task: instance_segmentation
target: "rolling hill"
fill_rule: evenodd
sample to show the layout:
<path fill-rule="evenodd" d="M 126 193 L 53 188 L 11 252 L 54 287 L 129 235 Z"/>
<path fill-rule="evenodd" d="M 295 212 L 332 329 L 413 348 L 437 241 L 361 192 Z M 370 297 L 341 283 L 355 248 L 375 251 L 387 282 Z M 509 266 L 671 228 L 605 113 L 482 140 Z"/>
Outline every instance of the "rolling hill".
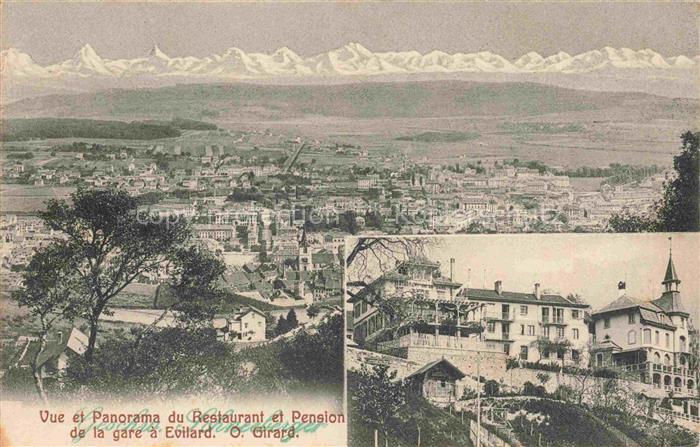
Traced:
<path fill-rule="evenodd" d="M 314 116 L 354 118 L 425 118 L 467 116 L 530 116 L 557 113 L 617 108 L 652 109 L 661 117 L 669 110 L 683 114 L 697 114 L 697 101 L 690 99 L 674 99 L 633 92 L 600 92 L 577 90 L 535 83 L 513 82 L 490 83 L 453 80 L 442 81 L 353 83 L 332 85 L 274 85 L 242 83 L 218 84 L 185 84 L 167 87 L 143 89 L 118 89 L 71 95 L 53 95 L 22 100 L 3 106 L 3 112 L 6 117 L 70 117 L 146 119 L 169 119 L 174 116 L 191 118 L 214 117 L 218 119 L 263 120 L 276 120 Z"/>

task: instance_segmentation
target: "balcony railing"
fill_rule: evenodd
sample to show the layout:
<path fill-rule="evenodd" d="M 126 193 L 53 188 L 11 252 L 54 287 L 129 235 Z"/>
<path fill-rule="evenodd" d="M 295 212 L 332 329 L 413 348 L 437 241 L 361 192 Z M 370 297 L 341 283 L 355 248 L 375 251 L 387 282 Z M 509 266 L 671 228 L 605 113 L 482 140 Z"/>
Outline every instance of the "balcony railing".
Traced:
<path fill-rule="evenodd" d="M 542 324 L 565 325 L 567 324 L 564 319 L 563 317 L 547 317 L 543 316 L 540 322 Z"/>
<path fill-rule="evenodd" d="M 513 321 L 515 318 L 515 311 L 513 310 L 507 312 L 503 311 L 488 310 L 483 313 L 483 318 L 487 320 Z"/>
<path fill-rule="evenodd" d="M 645 371 L 663 373 L 695 379 L 696 374 L 687 368 L 681 367 L 674 367 L 670 365 L 666 365 L 650 362 L 645 362 L 636 364 L 620 365 L 613 367 L 619 370 L 630 372 L 641 371 Z"/>
<path fill-rule="evenodd" d="M 685 420 L 690 421 L 696 423 L 700 423 L 700 416 L 696 415 L 686 414 L 681 412 L 673 411 L 663 408 L 657 407 L 655 410 L 656 413 L 667 417 L 671 417 Z"/>
<path fill-rule="evenodd" d="M 392 348 L 417 347 L 436 347 L 471 350 L 484 350 L 483 344 L 472 338 L 458 337 L 454 336 L 423 334 L 415 333 L 404 335 L 397 339 L 379 343 L 378 346 L 385 349 Z"/>

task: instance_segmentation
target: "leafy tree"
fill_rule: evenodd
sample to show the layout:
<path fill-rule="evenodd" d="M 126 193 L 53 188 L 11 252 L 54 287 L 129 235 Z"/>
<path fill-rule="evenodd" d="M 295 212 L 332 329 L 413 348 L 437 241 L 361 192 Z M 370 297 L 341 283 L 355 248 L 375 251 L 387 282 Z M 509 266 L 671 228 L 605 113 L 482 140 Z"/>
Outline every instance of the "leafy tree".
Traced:
<path fill-rule="evenodd" d="M 491 379 L 487 381 L 486 381 L 484 385 L 484 394 L 489 397 L 493 396 L 497 396 L 499 391 L 499 383 L 495 380 Z"/>
<path fill-rule="evenodd" d="M 487 232 L 487 230 L 482 223 L 478 222 L 471 222 L 466 229 L 466 233 L 473 234 L 482 234 Z"/>
<path fill-rule="evenodd" d="M 291 376 L 304 382 L 319 385 L 339 385 L 343 383 L 344 367 L 343 355 L 344 349 L 344 322 L 341 314 L 335 314 L 328 317 L 318 326 L 316 332 L 300 331 L 289 339 L 285 339 L 280 349 L 279 357 Z"/>
<path fill-rule="evenodd" d="M 198 329 L 172 327 L 160 329 L 143 335 L 139 344 L 135 346 L 132 337 L 127 334 L 120 335 L 97 347 L 91 364 L 79 357 L 70 363 L 66 373 L 66 392 L 78 389 L 91 395 L 111 397 L 116 390 L 127 396 L 148 394 L 165 396 L 186 393 L 213 393 L 235 390 L 236 383 L 231 372 L 237 364 L 237 358 L 232 346 L 217 340 L 214 330 L 202 328 Z"/>
<path fill-rule="evenodd" d="M 307 307 L 306 312 L 308 317 L 312 319 L 319 315 L 320 311 L 320 307 L 318 304 L 314 303 Z"/>
<path fill-rule="evenodd" d="M 530 344 L 537 349 L 539 354 L 538 363 L 542 360 L 542 354 L 545 352 L 556 354 L 561 358 L 563 368 L 564 356 L 571 347 L 572 345 L 568 339 L 561 339 L 551 340 L 547 337 L 539 337 Z"/>
<path fill-rule="evenodd" d="M 287 325 L 289 330 L 296 328 L 299 324 L 296 314 L 296 313 L 294 309 L 290 309 L 287 315 L 286 319 Z"/>
<path fill-rule="evenodd" d="M 407 386 L 401 381 L 396 380 L 396 371 L 388 372 L 388 366 L 376 366 L 371 371 L 364 365 L 358 373 L 358 381 L 357 386 L 350 397 L 362 420 L 371 425 L 375 431 L 375 447 L 377 447 L 376 434 L 380 428 L 384 430 L 385 439 L 387 424 L 399 411 L 406 403 Z"/>
<path fill-rule="evenodd" d="M 185 221 L 154 220 L 138 212 L 138 201 L 123 190 L 80 189 L 71 195 L 72 203 L 54 199 L 48 201 L 46 210 L 41 216 L 49 228 L 62 232 L 67 238 L 56 242 L 73 264 L 71 277 L 62 279 L 76 285 L 82 297 L 81 317 L 85 318 L 89 326 L 89 338 L 85 357 L 88 362 L 92 360 L 98 333 L 100 316 L 109 312 L 108 303 L 130 284 L 144 274 L 156 274 L 163 266 L 176 261 L 177 255 L 191 236 Z"/>
<path fill-rule="evenodd" d="M 645 232 L 655 231 L 656 223 L 653 217 L 639 214 L 634 214 L 626 211 L 620 214 L 615 214 L 609 219 L 608 224 L 609 229 L 614 232 L 624 233 Z"/>
<path fill-rule="evenodd" d="M 674 157 L 674 168 L 676 172 L 676 177 L 666 185 L 662 199 L 657 203 L 655 212 L 649 216 L 634 214 L 627 211 L 621 214 L 616 214 L 611 217 L 608 225 L 611 230 L 617 232 L 682 231 L 700 231 L 700 220 L 698 207 L 700 198 L 698 186 L 699 166 L 698 150 L 700 134 L 688 131 L 681 136 L 682 142 L 681 153 Z"/>
<path fill-rule="evenodd" d="M 43 358 L 47 346 L 48 336 L 58 322 L 63 320 L 70 321 L 81 313 L 83 304 L 78 293 L 79 288 L 72 273 L 76 266 L 74 260 L 67 251 L 63 250 L 62 244 L 55 243 L 39 249 L 29 263 L 23 275 L 23 285 L 11 295 L 20 306 L 29 308 L 29 313 L 39 321 L 40 327 L 38 336 L 39 346 L 31 361 L 32 373 L 36 390 L 40 398 L 46 403 L 48 399 L 44 386 L 43 379 L 45 358 Z"/>
<path fill-rule="evenodd" d="M 682 149 L 680 154 L 674 157 L 674 166 L 677 176 L 666 187 L 663 198 L 658 209 L 658 231 L 695 232 L 700 230 L 700 220 L 698 211 L 699 201 L 699 159 L 698 155 L 700 138 L 700 133 L 693 133 L 689 131 L 681 135 L 682 143 Z"/>
<path fill-rule="evenodd" d="M 288 327 L 287 322 L 284 316 L 280 315 L 276 325 L 275 332 L 276 335 L 280 335 L 285 333 L 289 331 Z"/>

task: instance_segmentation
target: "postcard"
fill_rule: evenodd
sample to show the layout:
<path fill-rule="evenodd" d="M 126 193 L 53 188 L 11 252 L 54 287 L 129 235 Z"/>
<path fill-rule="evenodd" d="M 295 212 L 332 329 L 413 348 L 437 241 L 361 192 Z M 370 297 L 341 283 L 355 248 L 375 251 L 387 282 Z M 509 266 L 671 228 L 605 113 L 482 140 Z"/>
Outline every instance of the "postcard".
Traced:
<path fill-rule="evenodd" d="M 18 1 L 0 3 L 0 446 L 415 446 L 695 446 L 698 420 L 698 237 L 699 57 L 697 4 L 678 2 L 454 2 Z"/>

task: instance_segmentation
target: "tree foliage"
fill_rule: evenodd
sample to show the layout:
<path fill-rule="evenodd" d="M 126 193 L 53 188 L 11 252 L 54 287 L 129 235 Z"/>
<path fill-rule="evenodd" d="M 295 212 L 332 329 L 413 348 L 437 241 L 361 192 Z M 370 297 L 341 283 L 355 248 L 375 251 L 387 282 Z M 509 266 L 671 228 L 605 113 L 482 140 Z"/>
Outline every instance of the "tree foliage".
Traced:
<path fill-rule="evenodd" d="M 682 135 L 682 149 L 680 154 L 674 157 L 674 166 L 677 176 L 666 186 L 663 198 L 657 211 L 658 217 L 657 231 L 687 232 L 699 230 L 700 224 L 698 209 L 699 203 L 698 180 L 699 174 L 699 160 L 698 156 L 700 137 L 700 133 L 693 133 L 689 131 Z"/>
<path fill-rule="evenodd" d="M 616 232 L 651 232 L 655 231 L 668 232 L 695 232 L 700 230 L 699 197 L 698 175 L 700 175 L 698 154 L 700 137 L 700 133 L 687 131 L 681 136 L 682 144 L 681 153 L 674 157 L 675 178 L 666 183 L 662 199 L 656 204 L 654 212 L 649 215 L 636 214 L 629 211 L 613 215 L 608 224 L 610 230 Z"/>
<path fill-rule="evenodd" d="M 85 356 L 88 362 L 92 359 L 98 334 L 100 317 L 104 314 L 109 314 L 109 302 L 130 284 L 145 275 L 157 275 L 169 267 L 174 267 L 175 289 L 179 290 L 178 297 L 192 296 L 192 292 L 201 293 L 212 283 L 212 278 L 222 271 L 215 259 L 188 248 L 191 233 L 185 220 L 155 219 L 151 216 L 139 212 L 137 199 L 122 190 L 108 189 L 80 189 L 71 195 L 72 203 L 53 199 L 48 201 L 46 211 L 42 213 L 42 217 L 48 227 L 63 234 L 63 238 L 54 242 L 71 262 L 70 277 L 62 279 L 74 285 L 81 296 L 80 316 L 86 319 L 89 326 L 89 340 Z M 183 304 L 182 310 L 187 310 L 187 306 Z"/>
<path fill-rule="evenodd" d="M 364 366 L 361 370 L 357 372 L 357 384 L 350 397 L 362 420 L 377 429 L 384 429 L 391 418 L 393 418 L 406 403 L 407 395 L 407 386 L 401 381 L 396 379 L 396 371 L 389 372 L 388 366 L 376 366 L 371 370 Z"/>

